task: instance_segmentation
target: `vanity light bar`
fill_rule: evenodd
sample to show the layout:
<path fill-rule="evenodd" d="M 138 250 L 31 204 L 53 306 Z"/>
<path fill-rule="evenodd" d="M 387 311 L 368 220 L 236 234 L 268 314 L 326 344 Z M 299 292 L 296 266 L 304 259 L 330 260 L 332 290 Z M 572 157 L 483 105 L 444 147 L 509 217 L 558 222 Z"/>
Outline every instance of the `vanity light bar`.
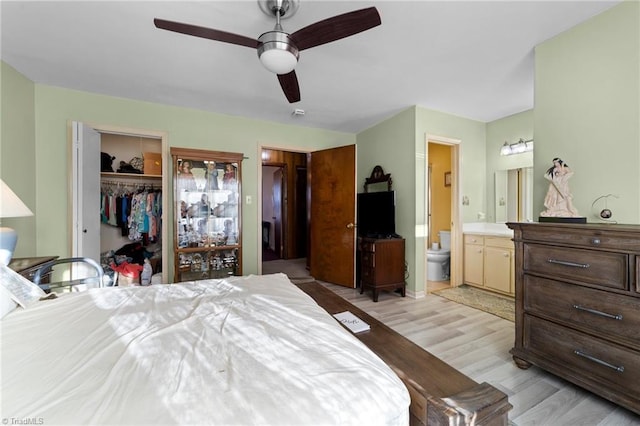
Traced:
<path fill-rule="evenodd" d="M 506 140 L 500 150 L 500 155 L 504 156 L 518 154 L 526 152 L 529 152 L 533 150 L 533 139 L 527 140 L 521 138 L 517 143 L 509 144 Z"/>

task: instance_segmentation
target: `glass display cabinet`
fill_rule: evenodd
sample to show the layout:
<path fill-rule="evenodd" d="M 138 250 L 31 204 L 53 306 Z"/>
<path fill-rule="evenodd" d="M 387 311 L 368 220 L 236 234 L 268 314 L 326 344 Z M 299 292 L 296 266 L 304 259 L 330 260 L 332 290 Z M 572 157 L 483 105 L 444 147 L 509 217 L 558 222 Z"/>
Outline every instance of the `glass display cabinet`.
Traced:
<path fill-rule="evenodd" d="M 232 275 L 242 275 L 241 199 L 241 168 L 243 154 L 180 148 L 172 148 L 174 200 L 174 282 L 180 282 L 213 278 L 222 278 Z"/>

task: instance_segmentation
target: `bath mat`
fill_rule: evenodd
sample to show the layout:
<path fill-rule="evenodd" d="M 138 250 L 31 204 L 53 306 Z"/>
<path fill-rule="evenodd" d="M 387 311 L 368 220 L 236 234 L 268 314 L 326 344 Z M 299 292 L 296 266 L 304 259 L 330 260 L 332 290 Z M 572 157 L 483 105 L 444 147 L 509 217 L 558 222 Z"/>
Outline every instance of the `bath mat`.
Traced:
<path fill-rule="evenodd" d="M 463 284 L 462 286 L 435 291 L 431 293 L 448 299 L 492 314 L 508 320 L 514 322 L 515 314 L 515 303 L 513 298 L 504 296 Z"/>

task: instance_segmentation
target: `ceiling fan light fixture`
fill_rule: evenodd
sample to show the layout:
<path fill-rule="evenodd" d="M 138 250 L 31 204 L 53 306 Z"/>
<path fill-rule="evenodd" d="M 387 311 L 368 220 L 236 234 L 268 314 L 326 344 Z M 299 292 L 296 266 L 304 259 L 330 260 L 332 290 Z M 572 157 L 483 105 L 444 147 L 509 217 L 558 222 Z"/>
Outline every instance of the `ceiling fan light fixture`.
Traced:
<path fill-rule="evenodd" d="M 258 43 L 257 53 L 261 62 L 266 69 L 276 74 L 287 74 L 294 70 L 297 64 L 299 56 L 298 50 L 289 38 L 288 34 L 280 31 L 271 31 L 263 34 L 258 38 Z"/>
<path fill-rule="evenodd" d="M 289 103 L 295 103 L 300 101 L 300 88 L 295 70 L 299 56 L 299 51 L 333 42 L 368 30 L 381 24 L 380 16 L 375 6 L 340 14 L 314 23 L 289 34 L 283 30 L 280 22 L 283 17 L 291 17 L 296 13 L 300 0 L 258 0 L 261 9 L 269 16 L 275 16 L 276 22 L 273 30 L 264 33 L 257 39 L 215 29 L 184 23 L 155 18 L 153 23 L 157 28 L 178 33 L 255 49 L 261 62 L 265 68 L 277 75 L 277 79 Z"/>

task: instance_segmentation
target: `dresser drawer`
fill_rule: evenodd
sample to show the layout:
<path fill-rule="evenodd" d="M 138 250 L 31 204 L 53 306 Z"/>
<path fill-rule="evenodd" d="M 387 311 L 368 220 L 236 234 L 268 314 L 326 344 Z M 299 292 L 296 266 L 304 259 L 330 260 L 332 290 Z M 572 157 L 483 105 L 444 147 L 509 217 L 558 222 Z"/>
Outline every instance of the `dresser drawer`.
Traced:
<path fill-rule="evenodd" d="M 582 377 L 586 380 L 617 392 L 624 392 L 631 395 L 640 395 L 640 365 L 638 352 L 538 318 L 525 314 L 524 319 L 524 345 L 527 350 L 537 354 L 566 370 L 568 375 Z"/>
<path fill-rule="evenodd" d="M 362 267 L 361 270 L 361 280 L 364 282 L 369 283 L 374 281 L 375 279 L 375 270 L 374 268 L 366 267 Z"/>
<path fill-rule="evenodd" d="M 375 252 L 375 242 L 366 241 L 362 241 L 360 245 L 360 250 L 363 252 L 371 252 L 371 253 Z"/>
<path fill-rule="evenodd" d="M 624 233 L 618 231 L 612 227 L 606 230 L 598 229 L 589 229 L 588 226 L 580 229 L 567 227 L 552 227 L 542 226 L 537 228 L 523 228 L 522 235 L 523 239 L 552 243 L 557 243 L 577 247 L 600 249 L 610 249 L 618 251 L 623 250 L 640 252 L 640 239 L 636 234 Z"/>
<path fill-rule="evenodd" d="M 571 248 L 566 248 L 535 244 L 524 244 L 524 271 L 543 274 L 615 289 L 628 290 L 628 255 L 620 253 L 603 252 Z"/>
<path fill-rule="evenodd" d="M 596 333 L 640 349 L 640 298 L 633 297 L 574 285 L 543 278 L 525 275 L 524 280 L 524 308 L 526 312 L 545 316 L 582 329 L 591 333 Z"/>
<path fill-rule="evenodd" d="M 361 252 L 361 266 L 364 268 L 374 268 L 375 266 L 375 253 L 367 252 Z"/>

